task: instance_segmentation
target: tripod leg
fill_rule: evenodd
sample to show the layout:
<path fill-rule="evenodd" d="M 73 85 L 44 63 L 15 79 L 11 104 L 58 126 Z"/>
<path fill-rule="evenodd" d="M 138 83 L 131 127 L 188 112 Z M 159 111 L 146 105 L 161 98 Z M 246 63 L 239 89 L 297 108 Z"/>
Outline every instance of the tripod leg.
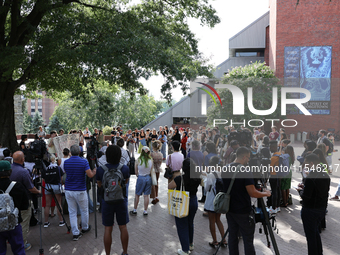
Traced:
<path fill-rule="evenodd" d="M 215 253 L 212 255 L 217 255 L 218 252 L 223 242 L 223 240 L 225 240 L 229 231 L 229 228 L 228 228 L 225 233 L 221 241 L 217 247 Z"/>
<path fill-rule="evenodd" d="M 71 229 L 70 226 L 69 227 L 65 219 L 61 206 L 58 201 L 56 196 L 52 188 L 50 191 L 51 192 L 56 205 L 62 217 L 66 227 L 67 227 L 67 233 L 69 234 Z"/>
<path fill-rule="evenodd" d="M 92 190 L 93 194 L 93 198 L 94 208 L 95 226 L 95 238 L 97 238 L 97 214 L 96 216 L 97 206 L 96 191 L 96 176 L 94 176 L 93 179 L 93 183 L 92 187 L 93 191 Z"/>
<path fill-rule="evenodd" d="M 278 255 L 280 254 L 278 248 L 274 234 L 269 221 L 268 213 L 267 213 L 263 199 L 264 198 L 259 198 L 258 201 L 263 212 L 264 213 L 265 223 L 269 232 L 270 237 L 273 245 L 274 250 L 276 255 Z"/>
<path fill-rule="evenodd" d="M 267 226 L 265 222 L 262 222 L 263 227 L 265 235 L 266 235 L 267 243 L 267 247 L 270 248 L 271 248 L 271 246 L 268 235 L 268 231 Z"/>

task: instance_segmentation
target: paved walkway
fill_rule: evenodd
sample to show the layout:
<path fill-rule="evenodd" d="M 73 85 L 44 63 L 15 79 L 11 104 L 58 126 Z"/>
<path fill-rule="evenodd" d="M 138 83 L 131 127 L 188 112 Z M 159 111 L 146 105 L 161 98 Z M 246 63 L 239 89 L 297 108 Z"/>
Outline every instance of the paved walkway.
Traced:
<path fill-rule="evenodd" d="M 142 216 L 143 198 L 140 202 L 137 216 L 130 216 L 130 221 L 128 225 L 129 237 L 129 247 L 128 251 L 130 255 L 142 254 L 144 255 L 151 254 L 155 255 L 162 254 L 166 255 L 175 254 L 180 246 L 176 230 L 174 218 L 167 213 L 167 180 L 160 176 L 160 203 L 149 206 L 149 216 Z M 66 234 L 66 227 L 58 227 L 58 217 L 50 219 L 51 225 L 49 228 L 42 228 L 43 249 L 45 254 L 60 254 L 64 255 L 79 254 L 104 255 L 103 237 L 104 229 L 101 223 L 101 214 L 97 212 L 98 230 L 98 238 L 95 240 L 94 221 L 94 212 L 90 216 L 90 222 L 93 228 L 90 232 L 81 237 L 79 241 L 72 241 L 72 234 Z M 286 255 L 303 255 L 307 254 L 306 240 L 304 234 L 300 214 L 301 207 L 299 203 L 299 197 L 296 191 L 292 189 L 293 205 L 281 211 L 277 217 L 277 224 L 279 231 L 275 236 L 281 254 Z M 340 225 L 338 218 L 340 207 L 340 202 L 334 201 L 330 201 L 328 206 L 327 225 L 326 230 L 322 232 L 322 240 L 324 248 L 324 254 L 329 255 L 334 255 L 339 254 L 340 246 Z M 207 243 L 212 241 L 209 230 L 208 218 L 202 216 L 203 210 L 203 204 L 199 204 L 199 208 L 195 218 L 195 234 L 194 238 L 195 248 L 193 255 L 197 254 L 213 254 L 214 250 Z M 257 254 L 274 254 L 273 248 L 269 249 L 266 245 L 266 239 L 264 234 L 259 234 L 259 224 L 257 224 L 255 235 L 255 246 Z M 39 226 L 35 226 L 30 229 L 30 233 L 28 239 L 33 246 L 31 250 L 27 252 L 28 255 L 35 254 L 39 254 Z M 113 230 L 113 241 L 111 254 L 121 254 L 120 234 L 117 224 Z M 340 166 L 338 171 L 332 175 L 330 193 L 333 197 L 340 179 Z M 132 209 L 136 178 L 134 175 L 131 179 L 129 195 L 129 209 Z M 296 186 L 301 180 L 301 176 L 298 172 L 293 174 L 292 186 Z M 301 155 L 302 149 L 302 145 L 298 143 L 295 147 L 296 155 Z M 340 153 L 333 154 L 333 163 L 339 163 Z M 229 254 L 227 248 L 222 248 L 218 254 Z M 243 244 L 240 240 L 240 254 L 243 254 Z M 226 219 L 222 216 L 224 224 L 226 228 Z M 201 197 L 201 189 L 199 188 L 198 197 Z M 8 245 L 9 250 L 8 254 L 12 254 Z M 66 217 L 69 223 L 68 215 Z"/>

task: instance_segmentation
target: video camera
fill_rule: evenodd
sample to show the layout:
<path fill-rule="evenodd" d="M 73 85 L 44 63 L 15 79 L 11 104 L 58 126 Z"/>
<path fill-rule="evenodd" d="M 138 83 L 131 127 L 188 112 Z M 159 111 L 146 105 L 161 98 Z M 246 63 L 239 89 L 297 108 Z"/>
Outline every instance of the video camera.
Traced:
<path fill-rule="evenodd" d="M 238 131 L 229 132 L 231 133 L 227 136 L 229 145 L 231 141 L 234 140 L 238 141 L 241 147 L 242 146 L 250 147 L 252 144 L 252 135 L 250 131 L 246 130 L 236 130 Z"/>
<path fill-rule="evenodd" d="M 94 135 L 90 137 L 89 140 L 86 145 L 87 149 L 87 158 L 90 159 L 94 159 L 98 158 L 98 152 L 99 142 L 97 140 L 95 135 Z"/>
<path fill-rule="evenodd" d="M 47 153 L 47 149 L 45 141 L 41 138 L 37 139 L 32 142 L 31 141 L 30 148 L 28 150 L 29 153 L 35 158 L 42 160 L 44 155 Z"/>

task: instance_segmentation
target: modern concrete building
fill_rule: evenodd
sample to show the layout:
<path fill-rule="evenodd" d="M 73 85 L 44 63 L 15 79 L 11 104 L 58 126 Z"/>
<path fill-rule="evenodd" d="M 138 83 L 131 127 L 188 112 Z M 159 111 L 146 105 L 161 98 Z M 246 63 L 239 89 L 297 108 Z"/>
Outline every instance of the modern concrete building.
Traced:
<path fill-rule="evenodd" d="M 202 100 L 201 102 L 203 91 L 198 89 L 193 89 L 189 96 L 184 97 L 184 98 L 175 104 L 169 109 L 154 120 L 146 125 L 143 129 L 150 128 L 150 129 L 155 128 L 157 131 L 159 126 L 167 125 L 168 127 L 175 126 L 183 127 L 190 126 L 195 128 L 202 125 L 206 125 L 207 116 L 201 113 Z M 205 79 L 198 79 L 190 83 L 190 88 L 203 86 L 198 83 L 199 82 L 206 83 L 213 87 L 215 83 L 213 80 Z M 207 107 L 209 107 L 212 103 L 207 99 Z"/>
<path fill-rule="evenodd" d="M 213 75 L 218 79 L 220 79 L 234 67 L 240 66 L 244 66 L 253 62 L 265 62 L 265 56 L 269 54 L 268 47 L 266 47 L 268 39 L 266 35 L 268 30 L 269 24 L 269 12 L 266 13 L 245 28 L 231 38 L 229 40 L 229 58 L 219 65 L 217 66 L 216 71 Z"/>

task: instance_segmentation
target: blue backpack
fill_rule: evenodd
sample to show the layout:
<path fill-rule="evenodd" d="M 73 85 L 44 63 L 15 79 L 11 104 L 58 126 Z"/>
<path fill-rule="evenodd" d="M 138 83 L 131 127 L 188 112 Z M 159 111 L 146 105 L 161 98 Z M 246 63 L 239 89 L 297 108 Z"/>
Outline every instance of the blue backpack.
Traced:
<path fill-rule="evenodd" d="M 275 156 L 279 157 L 279 165 L 280 169 L 277 171 L 275 171 L 277 176 L 277 177 L 284 178 L 288 176 L 290 172 L 290 156 L 287 154 L 280 154 L 282 155 L 277 154 L 273 154 L 273 156 Z"/>

